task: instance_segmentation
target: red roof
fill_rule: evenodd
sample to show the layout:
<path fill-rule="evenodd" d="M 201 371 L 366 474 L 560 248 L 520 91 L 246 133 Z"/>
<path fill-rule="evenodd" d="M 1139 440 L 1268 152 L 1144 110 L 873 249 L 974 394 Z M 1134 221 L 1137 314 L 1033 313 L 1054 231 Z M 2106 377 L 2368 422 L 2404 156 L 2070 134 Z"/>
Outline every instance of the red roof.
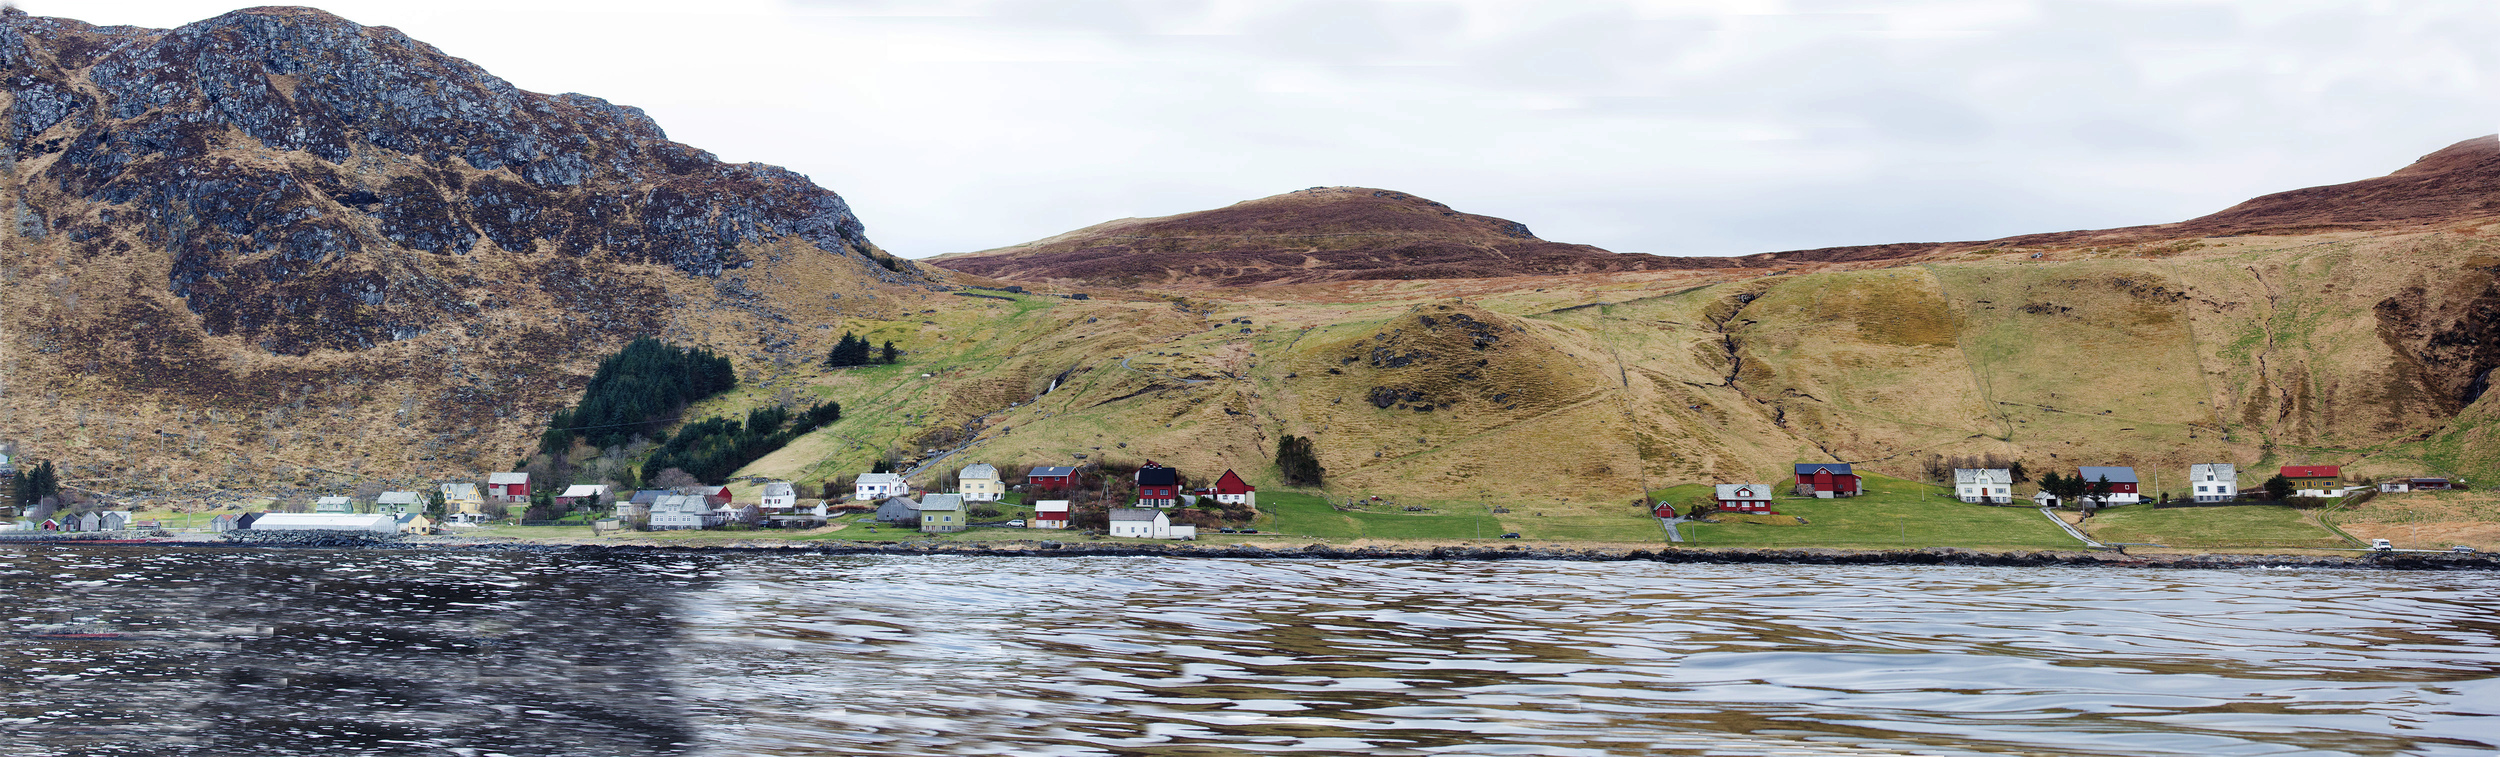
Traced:
<path fill-rule="evenodd" d="M 2287 478 L 2340 478 L 2340 466 L 2327 465 L 2329 466 L 2285 466 L 2281 468 L 2281 475 Z"/>
<path fill-rule="evenodd" d="M 1247 484 L 1234 471 L 1227 469 L 1214 485 L 1213 489 L 1215 493 L 1228 495 L 1243 494 L 1255 491 L 1255 487 Z"/>

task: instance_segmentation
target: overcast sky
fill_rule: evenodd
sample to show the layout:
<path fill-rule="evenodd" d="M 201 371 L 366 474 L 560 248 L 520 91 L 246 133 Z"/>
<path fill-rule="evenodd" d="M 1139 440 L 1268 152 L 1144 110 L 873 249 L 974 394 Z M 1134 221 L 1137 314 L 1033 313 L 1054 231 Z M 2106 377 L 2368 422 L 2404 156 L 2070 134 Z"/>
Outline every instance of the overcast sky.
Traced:
<path fill-rule="evenodd" d="M 783 164 L 846 196 L 880 246 L 911 257 L 1005 246 L 1114 218 L 1180 213 L 1317 185 L 1385 186 L 1526 224 L 1541 237 L 1634 253 L 1720 255 L 1855 244 L 1954 240 L 2184 220 L 2263 193 L 2381 175 L 2452 142 L 2500 130 L 2492 72 L 2500 70 L 2500 7 L 2488 2 L 1708 2 L 1145 0 L 577 0 L 335 0 L 320 7 L 366 25 L 391 25 L 533 91 L 585 93 L 644 108 L 675 138 L 732 160 Z M 17 0 L 31 14 L 169 28 L 244 6 L 186 0 Z"/>

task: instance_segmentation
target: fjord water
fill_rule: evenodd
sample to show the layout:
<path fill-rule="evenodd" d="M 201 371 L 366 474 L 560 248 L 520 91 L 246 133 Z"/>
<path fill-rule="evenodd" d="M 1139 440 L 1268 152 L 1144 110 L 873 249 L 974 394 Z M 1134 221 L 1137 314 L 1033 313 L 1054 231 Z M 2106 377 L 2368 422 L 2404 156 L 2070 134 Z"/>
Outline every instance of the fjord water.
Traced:
<path fill-rule="evenodd" d="M 2482 573 L 1239 560 L 337 551 L 1 546 L 0 755 L 466 755 L 1369 754 L 1373 755 L 1892 754 L 2489 754 L 2500 741 L 2500 576 Z"/>

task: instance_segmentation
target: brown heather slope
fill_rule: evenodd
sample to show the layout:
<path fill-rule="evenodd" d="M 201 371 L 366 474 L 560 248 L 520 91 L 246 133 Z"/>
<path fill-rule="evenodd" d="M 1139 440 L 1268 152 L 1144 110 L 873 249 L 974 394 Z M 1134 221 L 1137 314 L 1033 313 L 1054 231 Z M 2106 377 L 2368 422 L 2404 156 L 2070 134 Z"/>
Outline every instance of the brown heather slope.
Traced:
<path fill-rule="evenodd" d="M 2385 231 L 2474 221 L 2500 215 L 2500 137 L 2486 136 L 2455 143 L 2385 177 L 2261 196 L 2208 216 L 2169 224 L 2024 235 L 1984 241 L 1865 245 L 1776 252 L 1734 257 L 1677 257 L 1609 252 L 1596 247 L 1536 240 L 1521 223 L 1453 211 L 1440 203 L 1389 190 L 1354 187 L 1314 188 L 1235 204 L 1224 208 L 1149 219 L 1122 219 L 998 250 L 940 256 L 926 261 L 936 266 L 998 279 L 1034 283 L 1187 289 L 1296 284 L 1349 280 L 1448 279 L 1674 270 L 1767 269 L 1830 263 L 1879 263 L 1992 248 L 2073 248 L 2253 234 L 2279 235 L 2343 231 Z"/>
<path fill-rule="evenodd" d="M 1734 258 L 1678 258 L 1614 253 L 1586 245 L 1551 242 L 1537 238 L 1524 225 L 1504 219 L 1458 212 L 1443 204 L 1397 191 L 1357 187 L 1315 187 L 1213 209 L 1157 218 L 1117 220 L 1014 247 L 928 259 L 931 265 L 997 279 L 1058 285 L 1145 286 L 1162 288 L 1229 287 L 1351 280 L 1459 279 L 1681 269 L 1742 267 L 1759 263 Z"/>

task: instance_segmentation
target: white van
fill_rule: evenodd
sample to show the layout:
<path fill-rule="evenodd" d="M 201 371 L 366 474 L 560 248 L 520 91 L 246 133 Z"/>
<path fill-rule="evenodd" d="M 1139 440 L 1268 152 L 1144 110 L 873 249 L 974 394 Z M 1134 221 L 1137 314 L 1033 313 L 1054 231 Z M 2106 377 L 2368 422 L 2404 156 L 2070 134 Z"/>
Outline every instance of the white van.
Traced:
<path fill-rule="evenodd" d="M 2390 540 L 2381 538 L 2372 540 L 2371 550 L 2375 551 L 2386 552 L 2393 550 L 2392 544 Z"/>

